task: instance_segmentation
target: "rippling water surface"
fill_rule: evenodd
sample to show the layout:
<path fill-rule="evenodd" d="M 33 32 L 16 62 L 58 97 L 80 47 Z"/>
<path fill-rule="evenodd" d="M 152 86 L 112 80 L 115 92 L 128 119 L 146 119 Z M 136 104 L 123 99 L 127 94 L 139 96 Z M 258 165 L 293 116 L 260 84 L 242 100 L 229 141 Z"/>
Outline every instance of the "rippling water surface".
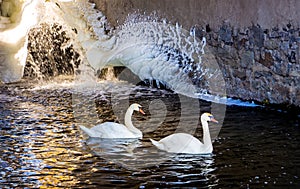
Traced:
<path fill-rule="evenodd" d="M 274 188 L 299 188 L 300 155 L 299 144 L 300 135 L 299 122 L 300 117 L 297 113 L 272 110 L 262 107 L 249 107 L 227 106 L 225 118 L 220 132 L 213 144 L 214 148 L 213 154 L 208 156 L 176 154 L 169 154 L 158 150 L 151 145 L 149 138 L 160 139 L 174 132 L 183 116 L 192 121 L 200 118 L 188 112 L 181 112 L 181 107 L 184 102 L 178 95 L 168 91 L 138 87 L 132 88 L 117 82 L 107 82 L 99 85 L 106 87 L 78 92 L 71 85 L 59 85 L 55 87 L 41 87 L 37 88 L 27 83 L 19 83 L 7 85 L 1 85 L 0 112 L 0 188 L 34 188 L 38 187 L 47 188 L 55 187 L 68 188 L 90 188 L 129 187 L 139 188 L 184 187 L 211 188 L 259 188 L 263 187 Z M 134 122 L 144 133 L 144 138 L 140 140 L 127 140 L 89 139 L 80 131 L 78 125 L 83 123 L 89 126 L 106 121 L 123 121 L 122 114 L 127 107 L 126 98 L 128 102 L 137 102 L 143 105 L 146 116 L 134 113 Z M 200 112 L 211 110 L 212 103 L 199 101 Z M 152 119 L 150 114 L 161 109 L 166 109 L 156 119 Z M 198 138 L 203 137 L 200 123 L 194 134 Z M 125 94 L 130 88 L 131 94 Z M 114 111 L 121 108 L 120 112 Z"/>

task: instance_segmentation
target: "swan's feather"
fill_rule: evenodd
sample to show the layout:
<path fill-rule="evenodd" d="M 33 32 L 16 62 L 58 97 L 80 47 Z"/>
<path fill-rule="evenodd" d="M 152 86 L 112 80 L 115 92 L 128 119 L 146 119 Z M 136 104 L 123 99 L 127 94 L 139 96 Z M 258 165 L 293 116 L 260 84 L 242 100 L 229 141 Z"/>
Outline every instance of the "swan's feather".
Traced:
<path fill-rule="evenodd" d="M 154 146 L 156 146 L 158 149 L 163 150 L 164 150 L 164 148 L 163 144 L 159 143 L 159 142 L 152 139 L 150 139 L 150 140 Z"/>
<path fill-rule="evenodd" d="M 106 122 L 95 126 L 90 129 L 87 128 L 83 126 L 80 126 L 80 127 L 85 133 L 91 137 L 106 138 L 140 138 L 136 136 L 131 132 L 129 131 L 125 125 L 120 124 L 112 122 Z"/>
<path fill-rule="evenodd" d="M 98 137 L 94 134 L 96 133 L 94 133 L 88 128 L 84 126 L 80 126 L 80 129 L 85 132 L 88 136 L 93 137 Z"/>
<path fill-rule="evenodd" d="M 186 133 L 176 133 L 168 136 L 164 138 L 159 141 L 158 142 L 151 139 L 150 138 L 151 141 L 158 149 L 173 153 L 179 153 L 200 154 L 208 154 L 212 153 L 213 149 L 210 136 L 208 125 L 208 121 L 210 121 L 217 122 L 210 113 L 203 113 L 201 117 L 201 121 L 203 129 L 203 143 L 198 140 L 198 139 L 191 135 Z"/>
<path fill-rule="evenodd" d="M 158 149 L 172 153 L 180 153 L 199 154 L 205 154 L 212 153 L 212 149 L 208 146 L 206 146 L 196 138 L 189 134 L 183 133 L 175 133 L 164 138 L 159 141 L 157 141 L 150 139 L 153 145 L 155 145 Z"/>
<path fill-rule="evenodd" d="M 164 145 L 164 150 L 173 153 L 198 153 L 200 148 L 203 146 L 203 143 L 202 143 L 196 138 L 189 134 L 183 133 L 176 133 L 166 137 L 159 141 L 161 143 Z"/>
<path fill-rule="evenodd" d="M 110 122 L 106 122 L 95 126 L 91 128 L 90 129 L 83 126 L 79 126 L 87 135 L 91 137 L 106 138 L 142 138 L 143 135 L 141 131 L 132 125 L 131 118 L 133 111 L 139 111 L 143 113 L 144 113 L 141 109 L 141 105 L 135 103 L 131 105 L 130 105 L 125 114 L 125 122 L 126 126 L 118 123 Z"/>

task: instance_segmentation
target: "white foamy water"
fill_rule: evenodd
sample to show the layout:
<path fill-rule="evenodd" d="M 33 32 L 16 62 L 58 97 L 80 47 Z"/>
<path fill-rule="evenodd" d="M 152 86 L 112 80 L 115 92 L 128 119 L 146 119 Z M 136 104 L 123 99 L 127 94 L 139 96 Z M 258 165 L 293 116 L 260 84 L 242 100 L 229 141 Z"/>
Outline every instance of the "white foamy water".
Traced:
<path fill-rule="evenodd" d="M 96 70 L 100 70 L 105 67 L 110 66 L 124 66 L 128 68 L 142 80 L 147 80 L 159 82 L 176 92 L 182 94 L 192 97 L 196 97 L 199 92 L 203 93 L 208 91 L 213 94 L 225 95 L 225 83 L 221 73 L 216 62 L 214 61 L 203 63 L 202 60 L 206 40 L 195 37 L 195 33 L 187 31 L 178 24 L 172 24 L 165 21 L 155 18 L 138 15 L 133 15 L 122 25 L 108 35 L 105 34 L 104 28 L 106 21 L 103 17 L 102 13 L 93 8 L 92 4 L 80 0 L 75 3 L 68 2 L 60 4 L 61 9 L 64 13 L 68 13 L 68 18 L 64 20 L 77 29 L 77 43 L 83 47 L 85 60 Z M 213 81 L 217 87 L 211 88 L 209 86 Z M 100 21 L 95 21 L 95 18 Z"/>
<path fill-rule="evenodd" d="M 16 81 L 21 79 L 23 72 L 27 55 L 27 35 L 30 28 L 38 23 L 40 18 L 39 15 L 39 11 L 42 6 L 41 0 L 23 1 L 19 1 L 1 1 L 0 22 L 0 80 L 7 83 Z"/>

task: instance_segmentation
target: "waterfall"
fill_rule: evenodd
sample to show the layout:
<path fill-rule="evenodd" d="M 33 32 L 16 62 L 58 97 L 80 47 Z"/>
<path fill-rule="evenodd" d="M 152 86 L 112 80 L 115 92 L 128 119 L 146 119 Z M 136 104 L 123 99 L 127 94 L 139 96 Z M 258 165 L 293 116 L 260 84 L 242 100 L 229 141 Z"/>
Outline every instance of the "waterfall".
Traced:
<path fill-rule="evenodd" d="M 20 80 L 22 76 L 27 54 L 27 35 L 30 28 L 35 25 L 39 22 L 39 16 L 41 8 L 41 4 L 42 4 L 40 0 L 17 1 L 9 1 L 5 0 L 0 2 L 1 7 L 0 24 L 0 80 L 3 82 L 11 82 L 15 81 Z"/>

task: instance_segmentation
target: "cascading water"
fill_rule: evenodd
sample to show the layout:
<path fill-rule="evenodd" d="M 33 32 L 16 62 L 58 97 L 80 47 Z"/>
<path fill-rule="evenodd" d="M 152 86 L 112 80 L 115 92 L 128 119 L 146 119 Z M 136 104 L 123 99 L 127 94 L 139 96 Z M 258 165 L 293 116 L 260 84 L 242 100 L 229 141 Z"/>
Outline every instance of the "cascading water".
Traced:
<path fill-rule="evenodd" d="M 74 69 L 77 69 L 81 61 L 81 55 L 75 51 L 72 42 L 72 38 L 68 37 L 66 33 L 61 26 L 56 23 L 51 24 L 43 23 L 36 27 L 30 30 L 28 40 L 29 41 L 27 46 L 28 50 L 28 55 L 24 72 L 24 77 L 35 77 L 43 79 L 60 75 L 74 75 Z"/>
<path fill-rule="evenodd" d="M 41 8 L 41 3 L 39 0 L 25 1 L 6 1 L 1 1 L 0 22 L 0 80 L 3 82 L 11 82 L 16 81 L 21 79 L 23 72 L 25 64 L 27 53 L 27 36 L 29 29 L 38 23 Z"/>

